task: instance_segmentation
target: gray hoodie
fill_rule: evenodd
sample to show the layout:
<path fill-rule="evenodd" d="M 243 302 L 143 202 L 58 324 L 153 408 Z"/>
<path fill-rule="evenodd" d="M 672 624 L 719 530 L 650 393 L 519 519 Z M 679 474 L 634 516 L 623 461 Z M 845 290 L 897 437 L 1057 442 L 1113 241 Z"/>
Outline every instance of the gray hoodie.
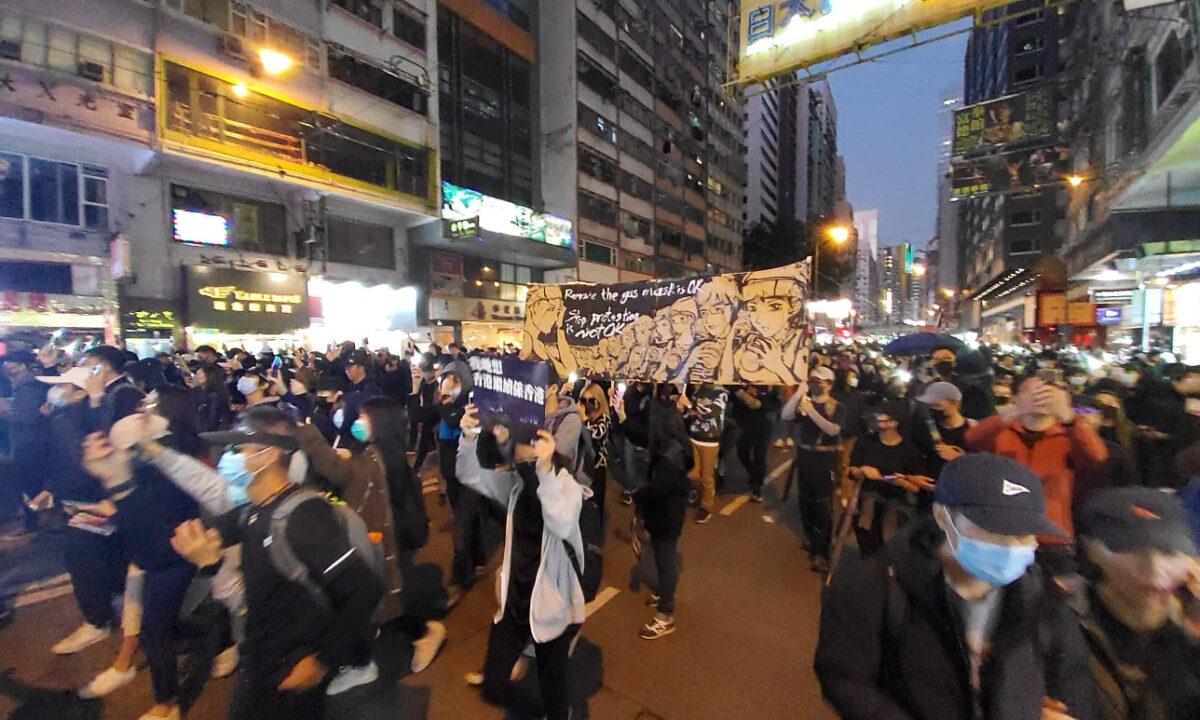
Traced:
<path fill-rule="evenodd" d="M 568 395 L 562 395 L 559 399 L 559 406 L 557 410 L 547 415 L 545 427 L 552 432 L 555 437 L 556 451 L 566 457 L 570 466 L 574 466 L 578 452 L 578 445 L 583 425 L 577 401 Z"/>

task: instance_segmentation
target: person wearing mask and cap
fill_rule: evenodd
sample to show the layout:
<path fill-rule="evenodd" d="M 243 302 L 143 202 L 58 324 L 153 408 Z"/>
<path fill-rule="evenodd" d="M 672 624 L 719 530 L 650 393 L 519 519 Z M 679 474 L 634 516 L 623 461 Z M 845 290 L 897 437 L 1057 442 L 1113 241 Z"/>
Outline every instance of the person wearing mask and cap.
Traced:
<path fill-rule="evenodd" d="M 436 449 L 436 440 L 438 396 L 438 380 L 434 357 L 431 353 L 423 353 L 416 362 L 418 375 L 414 378 L 413 391 L 408 400 L 410 423 L 410 446 L 415 451 L 414 472 L 419 475 L 429 452 Z"/>
<path fill-rule="evenodd" d="M 841 444 L 842 429 L 846 423 L 844 406 L 832 398 L 831 391 L 835 378 L 833 371 L 826 367 L 815 367 L 809 375 L 807 386 L 802 386 L 782 408 L 781 419 L 795 424 L 796 453 L 792 471 L 798 479 L 799 508 L 813 572 L 828 573 L 832 528 L 832 497 Z"/>
<path fill-rule="evenodd" d="M 236 389 L 245 399 L 245 407 L 249 408 L 264 405 L 276 405 L 281 398 L 273 394 L 273 383 L 257 367 L 245 371 L 236 382 Z"/>
<path fill-rule="evenodd" d="M 990 720 L 1096 720 L 1095 691 L 1089 670 L 1088 652 L 1076 618 L 1056 588 L 1033 563 L 1038 536 L 1063 534 L 1047 517 L 1039 479 L 1022 464 L 996 455 L 976 454 L 951 461 L 937 481 L 933 517 L 910 526 L 872 558 L 856 562 L 851 555 L 832 577 L 832 584 L 823 599 L 815 668 L 824 695 L 843 720 L 982 718 Z"/>
<path fill-rule="evenodd" d="M 948 346 L 942 346 L 933 350 L 931 357 L 931 366 L 935 374 L 935 381 L 947 382 L 956 386 L 962 394 L 962 414 L 969 419 L 978 420 L 995 414 L 995 403 L 987 391 L 983 388 L 961 377 L 958 372 L 958 360 L 955 348 Z"/>
<path fill-rule="evenodd" d="M 936 478 L 947 463 L 966 453 L 968 430 L 976 424 L 963 416 L 961 411 L 962 393 L 955 385 L 945 382 L 935 382 L 927 387 L 916 399 L 925 411 L 916 413 L 911 434 L 913 441 L 926 458 L 928 475 Z"/>
<path fill-rule="evenodd" d="M 1100 717 L 1104 720 L 1171 720 L 1196 717 L 1200 709 L 1200 613 L 1200 565 L 1183 506 L 1175 496 L 1145 487 L 1105 489 L 1088 498 L 1079 514 L 1077 532 L 1085 575 L 1090 578 L 1081 623 L 1092 657 L 1091 667 L 1100 693 Z"/>
<path fill-rule="evenodd" d="M 23 537 L 37 528 L 37 515 L 27 504 L 42 491 L 48 445 L 48 420 L 41 410 L 46 401 L 48 389 L 46 384 L 37 381 L 37 372 L 43 372 L 33 352 L 10 349 L 3 358 L 3 370 L 12 387 L 11 397 L 0 402 L 0 418 L 8 425 L 9 435 L 10 459 L 4 474 L 4 482 L 10 486 L 3 488 L 6 515 L 20 513 L 24 523 L 9 534 L 13 538 Z"/>
<path fill-rule="evenodd" d="M 368 399 L 384 394 L 380 388 L 370 376 L 374 360 L 370 352 L 361 348 L 350 353 L 343 359 L 345 364 L 345 376 L 351 385 L 344 391 L 342 409 L 342 422 L 339 428 L 339 446 L 352 449 L 361 446 L 351 431 L 354 421 L 358 418 L 361 405 Z"/>

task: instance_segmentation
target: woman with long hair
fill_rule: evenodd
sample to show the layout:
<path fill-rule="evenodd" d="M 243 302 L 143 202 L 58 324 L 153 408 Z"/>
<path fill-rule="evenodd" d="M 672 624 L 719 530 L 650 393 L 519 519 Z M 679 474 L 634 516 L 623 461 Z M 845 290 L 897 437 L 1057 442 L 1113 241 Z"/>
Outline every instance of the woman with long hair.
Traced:
<path fill-rule="evenodd" d="M 173 385 L 163 385 L 157 389 L 153 411 L 168 421 L 169 436 L 163 439 L 162 445 L 201 460 L 208 456 L 208 445 L 199 437 L 198 410 L 195 396 L 185 388 Z"/>
<path fill-rule="evenodd" d="M 194 372 L 194 390 L 197 395 L 197 427 L 200 432 L 214 432 L 226 430 L 231 426 L 234 418 L 231 397 L 227 383 L 227 377 L 224 369 L 214 364 L 201 364 Z"/>

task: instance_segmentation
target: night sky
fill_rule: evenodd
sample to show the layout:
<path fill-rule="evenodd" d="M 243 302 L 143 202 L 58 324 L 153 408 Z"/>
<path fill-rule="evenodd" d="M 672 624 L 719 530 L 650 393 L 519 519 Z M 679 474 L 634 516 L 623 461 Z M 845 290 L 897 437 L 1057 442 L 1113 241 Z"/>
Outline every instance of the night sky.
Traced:
<path fill-rule="evenodd" d="M 873 62 L 834 72 L 829 77 L 839 116 L 838 146 L 847 163 L 847 196 L 856 210 L 879 208 L 879 246 L 888 246 L 907 240 L 922 248 L 935 232 L 937 203 L 936 180 L 940 136 L 938 117 L 944 90 L 962 80 L 964 54 L 968 35 L 964 33 Z M 969 27 L 969 20 L 933 31 L 935 36 L 957 27 Z"/>

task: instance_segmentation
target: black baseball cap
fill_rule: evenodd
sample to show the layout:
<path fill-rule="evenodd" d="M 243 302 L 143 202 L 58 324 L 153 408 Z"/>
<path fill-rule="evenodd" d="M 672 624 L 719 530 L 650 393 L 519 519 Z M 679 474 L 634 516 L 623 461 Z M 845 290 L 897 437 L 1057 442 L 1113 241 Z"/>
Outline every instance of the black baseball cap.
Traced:
<path fill-rule="evenodd" d="M 1027 467 L 1011 459 L 987 453 L 965 455 L 952 461 L 945 466 L 937 480 L 934 499 L 937 503 L 961 513 L 973 523 L 987 531 L 1004 535 L 1047 535 L 1067 537 L 1066 533 L 1046 516 L 1046 505 L 1041 480 Z"/>
<path fill-rule="evenodd" d="M 239 417 L 236 426 L 228 431 L 210 432 L 200 433 L 200 438 L 209 444 L 220 446 L 250 443 L 281 448 L 287 450 L 296 450 L 300 447 L 294 435 L 295 421 L 285 413 L 275 407 L 260 406 L 246 409 Z M 285 428 L 285 432 L 269 432 L 268 428 Z"/>
<path fill-rule="evenodd" d="M 347 365 L 358 365 L 366 367 L 372 366 L 374 362 L 374 356 L 369 352 L 360 348 L 351 352 L 347 358 Z"/>
<path fill-rule="evenodd" d="M 1169 553 L 1179 552 L 1194 555 L 1197 551 L 1193 541 L 1186 511 L 1178 497 L 1155 489 L 1142 487 L 1109 488 L 1098 492 L 1086 500 L 1077 521 L 1077 535 L 1097 539 L 1114 552 L 1134 552 L 1146 549 L 1155 549 Z"/>

